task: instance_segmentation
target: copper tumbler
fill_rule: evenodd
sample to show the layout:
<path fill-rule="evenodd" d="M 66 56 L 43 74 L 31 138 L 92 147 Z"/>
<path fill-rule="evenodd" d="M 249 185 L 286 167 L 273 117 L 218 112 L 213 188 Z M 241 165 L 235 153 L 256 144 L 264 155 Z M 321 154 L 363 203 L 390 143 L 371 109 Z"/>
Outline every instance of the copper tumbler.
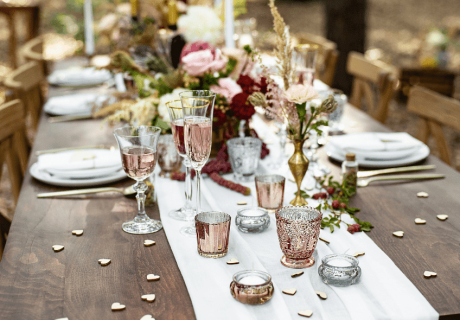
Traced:
<path fill-rule="evenodd" d="M 195 221 L 197 241 L 197 246 L 198 252 L 201 256 L 209 258 L 219 258 L 225 256 L 228 251 L 229 234 L 231 221 L 231 216 L 228 214 L 220 212 L 203 212 L 195 215 Z"/>
<path fill-rule="evenodd" d="M 310 267 L 316 262 L 312 256 L 317 244 L 320 232 L 322 214 L 316 209 L 306 206 L 287 206 L 280 209 L 276 212 L 276 220 L 277 232 L 281 249 L 284 254 L 280 262 L 285 266 L 291 268 L 305 268 Z"/>

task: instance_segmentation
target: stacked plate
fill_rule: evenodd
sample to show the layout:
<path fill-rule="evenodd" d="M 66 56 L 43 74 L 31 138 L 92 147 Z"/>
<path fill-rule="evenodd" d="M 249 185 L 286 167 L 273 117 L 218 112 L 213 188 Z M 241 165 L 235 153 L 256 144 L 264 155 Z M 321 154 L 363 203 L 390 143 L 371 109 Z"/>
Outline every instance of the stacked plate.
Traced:
<path fill-rule="evenodd" d="M 424 159 L 429 155 L 430 151 L 428 146 L 404 132 L 398 133 L 388 133 L 366 132 L 364 133 L 356 133 L 331 137 L 325 148 L 327 155 L 334 160 L 342 162 L 345 158 L 346 153 L 354 153 L 360 166 L 378 168 L 403 166 L 415 163 Z"/>
<path fill-rule="evenodd" d="M 112 77 L 111 73 L 107 70 L 97 70 L 91 66 L 90 68 L 72 69 L 57 70 L 48 76 L 48 82 L 53 85 L 60 86 L 80 87 L 81 86 L 91 86 L 101 84 L 111 79 Z"/>
<path fill-rule="evenodd" d="M 44 106 L 44 109 L 48 114 L 60 116 L 63 115 L 86 115 L 91 116 L 93 108 L 97 108 L 107 104 L 115 103 L 116 99 L 115 97 L 106 95 L 91 93 L 80 93 L 76 94 L 61 96 L 53 97 L 48 100 Z"/>
<path fill-rule="evenodd" d="M 53 185 L 70 187 L 93 186 L 114 182 L 126 178 L 126 174 L 122 168 L 120 155 L 118 150 L 98 149 L 82 149 L 77 151 L 75 150 L 44 154 L 38 157 L 38 161 L 31 166 L 30 171 L 31 175 L 38 180 Z"/>

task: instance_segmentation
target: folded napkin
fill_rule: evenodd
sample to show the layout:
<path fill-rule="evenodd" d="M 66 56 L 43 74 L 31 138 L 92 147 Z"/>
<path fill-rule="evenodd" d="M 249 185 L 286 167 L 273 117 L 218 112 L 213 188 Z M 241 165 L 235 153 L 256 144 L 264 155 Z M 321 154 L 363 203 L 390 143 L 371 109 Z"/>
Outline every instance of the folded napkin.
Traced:
<path fill-rule="evenodd" d="M 103 95 L 91 93 L 84 93 L 82 94 L 76 94 L 61 96 L 53 97 L 48 100 L 44 106 L 44 110 L 48 113 L 61 115 L 80 114 L 86 114 L 90 115 L 92 111 L 93 107 L 101 107 L 102 105 L 115 102 L 116 98 L 107 95 Z"/>
<path fill-rule="evenodd" d="M 38 157 L 38 166 L 39 170 L 52 170 L 54 171 L 94 169 L 112 167 L 117 168 L 121 168 L 121 159 L 119 153 L 115 151 L 103 150 L 74 151 L 69 151 L 57 153 L 43 154 Z"/>
<path fill-rule="evenodd" d="M 112 78 L 111 73 L 107 70 L 97 70 L 91 66 L 90 68 L 57 70 L 48 76 L 48 81 L 53 84 L 60 85 L 85 85 L 98 84 L 107 81 Z"/>

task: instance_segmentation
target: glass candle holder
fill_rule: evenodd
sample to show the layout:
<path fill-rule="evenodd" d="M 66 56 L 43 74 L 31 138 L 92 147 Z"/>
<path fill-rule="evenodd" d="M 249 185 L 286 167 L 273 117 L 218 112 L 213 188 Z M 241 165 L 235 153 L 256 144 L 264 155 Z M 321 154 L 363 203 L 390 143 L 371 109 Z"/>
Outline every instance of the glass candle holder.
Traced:
<path fill-rule="evenodd" d="M 182 160 L 181 156 L 177 153 L 176 149 L 172 135 L 160 135 L 158 144 L 157 148 L 158 152 L 158 163 L 161 169 L 160 176 L 163 177 L 169 176 L 167 175 L 172 172 L 179 171 L 182 164 Z"/>
<path fill-rule="evenodd" d="M 201 256 L 209 258 L 219 258 L 225 256 L 228 251 L 229 234 L 231 221 L 231 216 L 225 213 L 219 212 L 202 212 L 195 216 L 195 224 L 197 240 L 197 246 L 198 252 Z"/>
<path fill-rule="evenodd" d="M 293 58 L 294 71 L 295 80 L 294 78 L 295 83 L 306 84 L 313 86 L 313 82 L 315 78 L 316 61 L 319 49 L 319 46 L 315 44 L 300 44 L 294 47 Z"/>
<path fill-rule="evenodd" d="M 344 254 L 331 254 L 323 257 L 321 266 L 318 268 L 318 272 L 323 282 L 326 284 L 339 287 L 343 287 L 351 285 L 357 282 L 361 275 L 361 268 L 357 265 L 359 264 L 358 259 L 350 255 Z"/>
<path fill-rule="evenodd" d="M 245 137 L 243 138 L 234 138 L 227 141 L 227 144 L 230 161 L 235 177 L 238 181 L 249 181 L 253 180 L 257 169 L 261 153 L 262 142 L 259 138 Z"/>
<path fill-rule="evenodd" d="M 230 285 L 230 290 L 234 299 L 244 304 L 257 305 L 265 303 L 271 299 L 274 291 L 274 287 L 269 274 L 262 271 L 248 270 L 238 272 L 233 276 L 233 280 Z"/>
<path fill-rule="evenodd" d="M 264 175 L 260 176 L 256 176 L 255 181 L 258 203 L 259 207 L 265 208 L 268 212 L 273 213 L 277 210 L 283 206 L 284 196 L 285 181 L 285 177 L 278 175 Z"/>
<path fill-rule="evenodd" d="M 314 208 L 306 206 L 288 206 L 280 209 L 276 212 L 276 218 L 277 232 L 281 249 L 284 254 L 280 261 L 284 266 L 292 268 L 305 268 L 310 267 L 316 262 L 312 256 L 316 247 L 320 231 L 322 216 L 321 212 Z"/>
<path fill-rule="evenodd" d="M 270 224 L 270 218 L 268 214 L 268 211 L 262 208 L 242 208 L 237 211 L 237 215 L 235 220 L 235 224 L 241 232 L 250 233 L 258 233 L 262 232 L 267 229 Z"/>

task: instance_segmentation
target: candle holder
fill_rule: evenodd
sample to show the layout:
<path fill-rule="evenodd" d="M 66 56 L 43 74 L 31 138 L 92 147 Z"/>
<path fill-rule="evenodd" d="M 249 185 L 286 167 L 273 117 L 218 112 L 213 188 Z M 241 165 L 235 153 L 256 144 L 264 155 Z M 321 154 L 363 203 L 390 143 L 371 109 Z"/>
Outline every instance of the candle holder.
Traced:
<path fill-rule="evenodd" d="M 258 233 L 262 232 L 267 229 L 270 224 L 270 218 L 267 210 L 260 208 L 242 208 L 237 211 L 237 215 L 235 221 L 236 225 L 241 232 L 248 233 Z"/>
<path fill-rule="evenodd" d="M 312 256 L 316 247 L 320 231 L 322 216 L 321 212 L 311 207 L 303 206 L 304 207 L 289 206 L 279 209 L 276 213 L 276 218 L 277 232 L 281 249 L 284 254 L 280 262 L 285 266 L 291 268 L 305 268 L 310 267 L 316 262 Z"/>
<path fill-rule="evenodd" d="M 219 258 L 225 256 L 228 251 L 229 234 L 231 221 L 231 216 L 225 213 L 219 212 L 203 212 L 195 215 L 195 222 L 198 252 L 201 256 L 209 258 Z"/>
<path fill-rule="evenodd" d="M 285 183 L 285 177 L 280 175 L 260 175 L 255 177 L 255 182 L 257 194 L 258 203 L 259 207 L 266 209 L 270 213 L 274 213 L 283 206 Z"/>
<path fill-rule="evenodd" d="M 331 254 L 323 257 L 321 266 L 318 268 L 318 272 L 323 282 L 326 284 L 339 287 L 343 287 L 351 285 L 357 282 L 361 275 L 361 268 L 357 265 L 359 264 L 358 260 L 354 257 L 350 255 L 344 254 Z"/>
<path fill-rule="evenodd" d="M 230 290 L 233 298 L 239 302 L 244 304 L 257 305 L 265 303 L 271 299 L 274 291 L 274 288 L 271 277 L 268 273 L 262 271 L 250 270 L 246 270 L 235 273 L 233 277 L 233 280 L 230 285 Z"/>

